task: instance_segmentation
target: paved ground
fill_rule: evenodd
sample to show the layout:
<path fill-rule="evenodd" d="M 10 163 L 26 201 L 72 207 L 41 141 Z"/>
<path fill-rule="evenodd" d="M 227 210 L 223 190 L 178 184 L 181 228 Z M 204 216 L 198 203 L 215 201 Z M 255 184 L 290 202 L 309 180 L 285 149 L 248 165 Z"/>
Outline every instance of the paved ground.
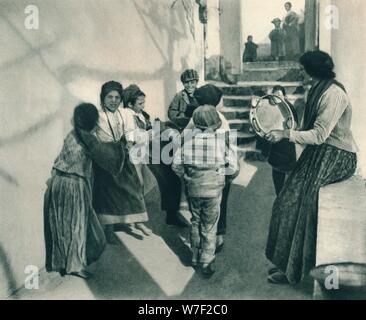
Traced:
<path fill-rule="evenodd" d="M 55 274 L 42 279 L 39 290 L 27 291 L 22 289 L 13 299 L 311 299 L 312 289 L 310 283 L 296 286 L 270 285 L 266 279 L 266 272 L 269 265 L 264 256 L 264 252 L 268 227 L 274 195 L 271 179 L 271 173 L 268 165 L 260 162 L 243 163 L 241 173 L 232 188 L 229 200 L 230 206 L 228 214 L 228 231 L 224 250 L 217 258 L 218 271 L 210 280 L 204 279 L 191 268 L 186 265 L 189 259 L 189 250 L 187 246 L 188 230 L 167 226 L 164 222 L 164 213 L 159 210 L 159 193 L 155 190 L 149 195 L 148 204 L 151 219 L 150 224 L 155 234 L 151 237 L 142 237 L 140 233 L 128 234 L 124 232 L 117 232 L 120 244 L 116 246 L 108 246 L 100 260 L 89 268 L 95 275 L 88 281 L 68 276 L 63 278 Z"/>

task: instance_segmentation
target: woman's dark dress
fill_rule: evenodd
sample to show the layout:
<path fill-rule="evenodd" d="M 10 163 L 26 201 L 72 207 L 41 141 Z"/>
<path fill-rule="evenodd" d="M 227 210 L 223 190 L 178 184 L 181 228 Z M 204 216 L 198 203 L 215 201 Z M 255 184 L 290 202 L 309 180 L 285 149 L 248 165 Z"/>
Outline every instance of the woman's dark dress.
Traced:
<path fill-rule="evenodd" d="M 112 174 L 104 167 L 109 164 L 100 159 L 98 162 L 94 157 L 93 167 L 94 167 L 95 180 L 93 190 L 93 205 L 102 224 L 130 224 L 148 221 L 144 197 L 144 189 L 135 166 L 131 163 L 123 136 L 123 119 L 120 111 L 118 110 L 113 114 L 108 111 L 101 111 L 97 129 L 95 134 L 99 141 L 106 142 L 115 145 L 113 156 L 120 165 L 120 170 Z M 120 123 L 114 121 L 114 117 L 120 119 Z M 89 147 L 93 146 L 90 143 Z"/>
<path fill-rule="evenodd" d="M 296 283 L 302 280 L 315 265 L 318 210 L 318 197 L 320 188 L 332 183 L 338 182 L 349 178 L 355 173 L 357 165 L 357 154 L 341 149 L 326 143 L 319 145 L 307 145 L 298 162 L 285 183 L 283 189 L 275 201 L 273 207 L 266 250 L 266 257 L 284 273 L 290 283 Z M 334 81 L 318 85 L 319 93 L 310 91 L 305 113 L 305 130 L 312 130 L 317 112 L 317 107 L 321 96 Z"/>

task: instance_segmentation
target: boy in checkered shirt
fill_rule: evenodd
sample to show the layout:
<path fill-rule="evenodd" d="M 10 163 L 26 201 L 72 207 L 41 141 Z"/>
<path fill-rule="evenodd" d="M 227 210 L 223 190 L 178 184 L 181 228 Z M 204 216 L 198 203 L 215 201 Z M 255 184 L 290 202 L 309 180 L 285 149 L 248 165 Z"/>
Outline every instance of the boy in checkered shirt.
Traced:
<path fill-rule="evenodd" d="M 175 155 L 172 167 L 176 174 L 184 180 L 187 192 L 188 199 L 192 213 L 191 226 L 192 267 L 196 267 L 200 266 L 202 274 L 208 277 L 212 276 L 215 272 L 214 263 L 215 258 L 217 226 L 220 215 L 220 206 L 223 190 L 225 186 L 225 181 L 236 174 L 239 169 L 237 163 L 237 156 L 235 151 L 229 140 L 228 131 L 220 130 L 221 124 L 221 120 L 215 107 L 208 105 L 198 107 L 193 114 L 193 118 L 194 126 L 193 130 L 185 132 L 184 137 L 184 142 L 182 146 Z"/>

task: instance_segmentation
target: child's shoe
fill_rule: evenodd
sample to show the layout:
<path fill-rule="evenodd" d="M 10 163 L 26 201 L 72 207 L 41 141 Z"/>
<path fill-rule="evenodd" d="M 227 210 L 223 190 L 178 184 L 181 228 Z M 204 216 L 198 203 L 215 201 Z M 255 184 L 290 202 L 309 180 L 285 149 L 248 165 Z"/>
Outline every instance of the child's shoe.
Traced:
<path fill-rule="evenodd" d="M 206 278 L 211 278 L 215 272 L 215 261 L 214 259 L 211 263 L 207 264 L 202 264 L 201 271 L 202 275 Z"/>

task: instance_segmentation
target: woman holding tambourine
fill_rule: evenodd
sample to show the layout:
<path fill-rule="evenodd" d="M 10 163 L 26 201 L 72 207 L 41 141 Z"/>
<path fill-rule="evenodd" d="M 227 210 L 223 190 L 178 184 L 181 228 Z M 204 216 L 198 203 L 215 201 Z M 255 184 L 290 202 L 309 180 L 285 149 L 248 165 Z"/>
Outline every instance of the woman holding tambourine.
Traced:
<path fill-rule="evenodd" d="M 305 149 L 286 182 L 281 192 L 275 201 L 273 206 L 266 251 L 266 257 L 277 267 L 270 270 L 268 280 L 273 283 L 299 283 L 315 265 L 317 229 L 318 201 L 319 189 L 323 186 L 350 178 L 356 172 L 357 162 L 356 154 L 358 150 L 351 131 L 352 108 L 344 86 L 335 80 L 334 65 L 332 58 L 326 53 L 321 51 L 312 51 L 306 53 L 300 58 L 300 62 L 308 76 L 312 77 L 312 85 L 307 98 L 302 131 L 294 130 L 290 123 L 283 129 L 275 129 L 264 136 L 269 142 L 276 143 L 288 139 L 292 142 L 306 145 Z"/>
<path fill-rule="evenodd" d="M 295 106 L 291 104 L 287 97 L 285 88 L 281 86 L 277 85 L 272 88 L 272 94 L 265 95 L 261 97 L 254 96 L 252 100 L 252 108 L 250 114 L 250 118 L 254 129 L 259 136 L 262 137 L 261 142 L 265 144 L 264 151 L 268 159 L 268 163 L 272 166 L 272 175 L 274 187 L 277 195 L 278 196 L 284 185 L 287 176 L 294 168 L 302 150 L 301 146 L 289 141 L 288 138 L 277 143 L 269 143 L 264 139 L 267 133 L 273 130 L 296 129 L 300 127 L 303 113 L 303 106 L 302 99 L 297 100 Z"/>
<path fill-rule="evenodd" d="M 269 151 L 268 162 L 272 167 L 272 177 L 275 190 L 277 197 L 282 190 L 286 179 L 294 168 L 303 148 L 301 145 L 290 142 L 287 138 L 277 143 L 272 143 Z M 291 104 L 287 97 L 285 88 L 281 86 L 274 86 L 271 93 L 284 101 L 279 103 L 286 103 L 293 115 L 294 119 L 294 128 L 299 129 L 301 125 L 301 121 L 303 117 L 303 99 L 298 99 L 295 103 L 295 105 Z"/>

